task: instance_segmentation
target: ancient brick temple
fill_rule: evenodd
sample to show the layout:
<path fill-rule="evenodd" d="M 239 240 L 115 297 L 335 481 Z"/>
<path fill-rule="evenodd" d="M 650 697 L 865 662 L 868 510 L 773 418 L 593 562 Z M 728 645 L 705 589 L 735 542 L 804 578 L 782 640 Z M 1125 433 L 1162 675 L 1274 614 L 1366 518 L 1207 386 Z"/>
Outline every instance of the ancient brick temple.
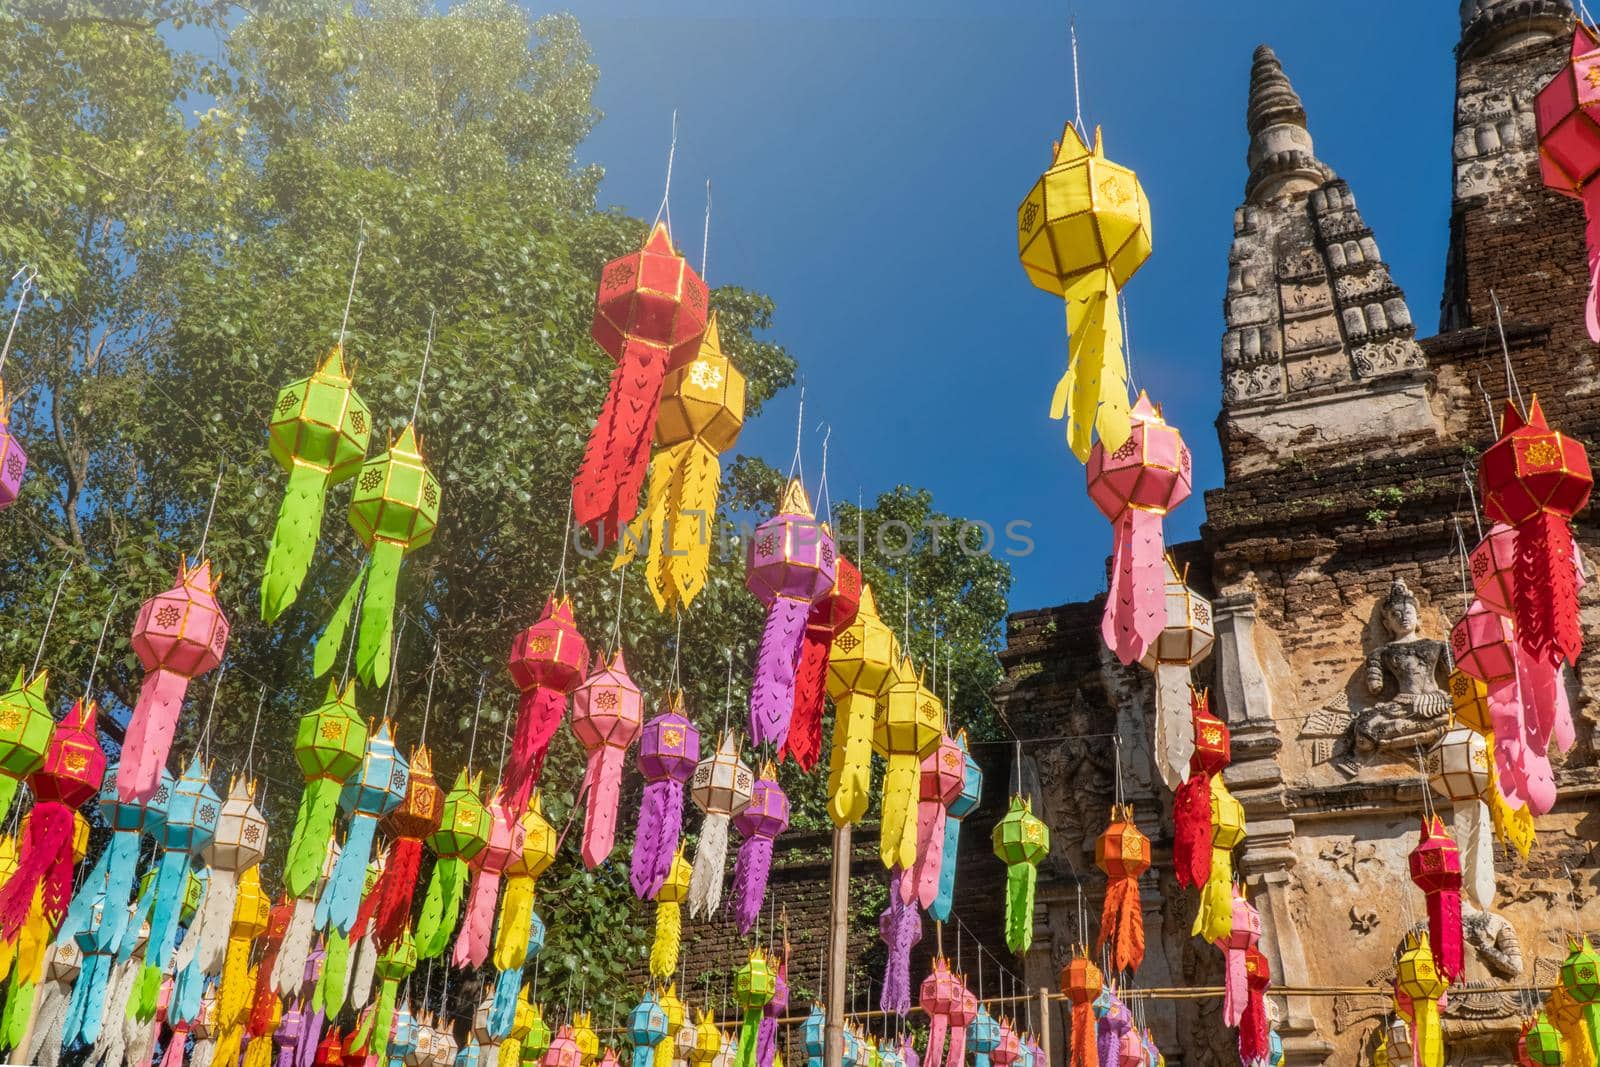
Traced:
<path fill-rule="evenodd" d="M 1290 989 L 1352 989 L 1338 996 L 1276 995 L 1271 1004 L 1290 1064 L 1366 1064 L 1391 1011 L 1387 987 L 1397 943 L 1427 912 L 1406 871 L 1423 803 L 1418 758 L 1447 720 L 1445 637 L 1464 602 L 1456 523 L 1476 541 L 1467 476 L 1493 436 L 1487 402 L 1503 403 L 1507 380 L 1492 292 L 1502 308 L 1504 343 L 1524 397 L 1537 392 L 1551 421 L 1600 454 L 1600 376 L 1582 318 L 1587 275 L 1581 206 L 1541 187 L 1533 96 L 1568 57 L 1574 16 L 1566 0 L 1463 0 L 1457 62 L 1450 245 L 1438 335 L 1418 339 L 1412 307 L 1384 264 L 1379 243 L 1333 163 L 1341 146 L 1315 146 L 1302 102 L 1270 48 L 1255 51 L 1246 116 L 1252 143 L 1223 284 L 1222 408 L 1217 421 L 1225 462 L 1224 486 L 1206 494 L 1204 537 L 1175 551 L 1215 610 L 1216 650 L 1196 674 L 1233 730 L 1233 764 L 1225 780 L 1247 810 L 1250 834 L 1236 856 L 1246 890 L 1261 913 L 1274 983 Z M 1098 600 L 1012 616 L 999 701 L 1009 722 L 1026 736 L 1097 735 L 1030 747 L 1024 779 L 1034 779 L 1056 842 L 1040 883 L 1037 943 L 1026 964 L 1033 984 L 1049 984 L 1077 938 L 1079 878 L 1093 933 L 1104 879 L 1093 865 L 1093 841 L 1106 825 L 1119 748 L 1126 791 L 1157 851 L 1142 887 L 1150 950 L 1137 984 L 1155 988 L 1219 982 L 1221 953 L 1189 936 L 1197 898 L 1170 875 L 1171 799 L 1149 762 L 1151 675 L 1119 664 L 1100 643 Z M 1578 744 L 1558 765 L 1560 805 L 1540 821 L 1531 859 L 1497 847 L 1498 894 L 1490 911 L 1466 910 L 1467 980 L 1450 995 L 1443 1023 L 1451 1065 L 1512 1064 L 1520 1019 L 1533 1002 L 1501 988 L 1552 984 L 1570 932 L 1600 930 L 1597 720 L 1600 716 L 1600 582 L 1590 581 L 1583 596 L 1588 652 L 1572 688 Z M 1239 1062 L 1214 1000 L 1169 1002 L 1151 1016 L 1170 1066 Z M 1600 569 L 1600 531 L 1590 513 L 1577 523 L 1589 573 Z"/>

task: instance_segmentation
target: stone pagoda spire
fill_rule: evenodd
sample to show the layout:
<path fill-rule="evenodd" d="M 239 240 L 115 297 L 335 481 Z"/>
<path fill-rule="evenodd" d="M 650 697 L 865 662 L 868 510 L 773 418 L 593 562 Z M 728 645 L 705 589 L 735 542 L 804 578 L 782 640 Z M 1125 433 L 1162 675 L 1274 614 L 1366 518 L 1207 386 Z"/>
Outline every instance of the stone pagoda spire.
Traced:
<path fill-rule="evenodd" d="M 1394 282 L 1347 184 L 1316 157 L 1303 105 L 1273 51 L 1263 44 L 1254 52 L 1246 117 L 1250 140 L 1244 203 L 1236 212 L 1224 309 L 1226 328 L 1222 343 L 1223 413 L 1218 423 L 1229 477 L 1272 468 L 1300 451 L 1377 439 L 1403 449 L 1405 440 L 1431 439 L 1436 431 L 1423 380 L 1425 364 L 1404 294 Z"/>
<path fill-rule="evenodd" d="M 1254 53 L 1247 113 L 1247 127 L 1251 137 L 1247 158 L 1250 170 L 1245 189 L 1247 201 L 1254 203 L 1315 188 L 1333 176 L 1332 172 L 1316 159 L 1303 105 L 1271 48 L 1263 43 Z"/>
<path fill-rule="evenodd" d="M 1573 11 L 1571 0 L 1460 0 L 1461 44 L 1458 54 L 1463 57 L 1516 51 L 1526 47 L 1535 47 L 1553 38 L 1569 35 Z"/>

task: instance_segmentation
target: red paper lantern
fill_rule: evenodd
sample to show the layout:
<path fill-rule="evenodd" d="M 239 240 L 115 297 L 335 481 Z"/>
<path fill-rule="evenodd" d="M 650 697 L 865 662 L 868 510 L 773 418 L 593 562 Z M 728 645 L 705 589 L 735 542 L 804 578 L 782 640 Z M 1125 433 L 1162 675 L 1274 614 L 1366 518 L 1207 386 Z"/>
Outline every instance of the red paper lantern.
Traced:
<path fill-rule="evenodd" d="M 516 636 L 507 667 L 521 694 L 515 731 L 503 780 L 505 800 L 514 819 L 520 819 L 542 770 L 543 761 L 564 713 L 568 696 L 587 675 L 589 656 L 587 647 L 574 621 L 572 600 L 549 596 L 539 619 Z"/>
<path fill-rule="evenodd" d="M 1487 517 L 1516 528 L 1516 556 L 1513 612 L 1519 644 L 1532 658 L 1553 664 L 1559 660 L 1574 664 L 1582 650 L 1582 633 L 1578 618 L 1577 571 L 1569 519 L 1587 504 L 1594 480 L 1584 445 L 1547 425 L 1536 395 L 1525 420 L 1508 401 L 1499 438 L 1481 457 L 1479 475 Z"/>
<path fill-rule="evenodd" d="M 862 579 L 859 569 L 841 554 L 837 555 L 833 588 L 812 605 L 805 628 L 800 658 L 796 671 L 793 710 L 789 731 L 778 758 L 791 757 L 803 771 L 810 771 L 821 754 L 823 699 L 826 690 L 829 653 L 834 639 L 854 622 L 860 602 Z"/>
<path fill-rule="evenodd" d="M 674 251 L 665 224 L 657 223 L 640 250 L 611 261 L 601 272 L 592 331 L 593 338 L 617 362 L 607 396 L 588 441 L 584 457 L 573 483 L 573 515 L 579 523 L 588 528 L 602 547 L 615 541 L 622 527 L 634 518 L 648 462 L 663 382 L 668 371 L 693 361 L 704 337 L 709 311 L 709 290 L 685 259 Z"/>
<path fill-rule="evenodd" d="M 1541 175 L 1547 188 L 1583 201 L 1586 219 L 1586 237 L 1591 283 L 1585 306 L 1586 325 L 1591 339 L 1600 342 L 1600 314 L 1597 310 L 1596 278 L 1600 278 L 1600 184 L 1594 180 L 1600 175 L 1600 38 L 1580 20 L 1576 26 L 1569 61 L 1537 94 L 1534 111 L 1540 142 Z"/>
<path fill-rule="evenodd" d="M 1427 896 L 1429 920 L 1429 938 L 1440 974 L 1452 982 L 1461 976 L 1463 963 L 1463 938 L 1460 899 L 1462 868 L 1458 849 L 1439 817 L 1434 815 L 1422 819 L 1420 842 L 1409 855 L 1409 866 L 1412 880 Z"/>
<path fill-rule="evenodd" d="M 1201 886 L 1209 879 L 1211 864 L 1211 777 L 1222 772 L 1231 760 L 1230 735 L 1227 725 L 1209 713 L 1207 691 L 1191 689 L 1191 713 L 1194 747 L 1190 762 L 1190 776 L 1177 790 L 1174 800 L 1174 868 L 1180 886 Z"/>

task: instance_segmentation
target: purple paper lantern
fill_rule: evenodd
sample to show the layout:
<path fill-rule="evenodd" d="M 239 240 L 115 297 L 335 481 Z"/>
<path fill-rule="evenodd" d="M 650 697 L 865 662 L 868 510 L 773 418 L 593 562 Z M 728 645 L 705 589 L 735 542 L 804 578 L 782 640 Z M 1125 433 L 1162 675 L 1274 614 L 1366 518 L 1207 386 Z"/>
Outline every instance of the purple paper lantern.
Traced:
<path fill-rule="evenodd" d="M 697 729 L 683 713 L 682 693 L 673 694 L 666 711 L 644 724 L 635 763 L 646 779 L 630 868 L 631 885 L 640 900 L 653 899 L 669 874 L 681 834 L 684 789 L 700 759 L 700 737 Z"/>

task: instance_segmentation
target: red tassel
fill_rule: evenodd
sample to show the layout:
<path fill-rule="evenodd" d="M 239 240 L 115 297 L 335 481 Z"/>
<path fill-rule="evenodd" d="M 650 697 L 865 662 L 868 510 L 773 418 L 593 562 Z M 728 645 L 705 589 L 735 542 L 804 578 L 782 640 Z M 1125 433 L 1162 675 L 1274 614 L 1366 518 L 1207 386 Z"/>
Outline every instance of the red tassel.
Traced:
<path fill-rule="evenodd" d="M 44 910 L 52 925 L 64 913 L 71 891 L 74 818 L 72 809 L 55 801 L 40 801 L 34 807 L 27 821 L 27 830 L 14 872 L 0 889 L 0 939 L 11 941 L 26 922 L 37 887 L 44 885 Z"/>
<path fill-rule="evenodd" d="M 1181 886 L 1195 887 L 1205 884 L 1210 875 L 1212 854 L 1211 795 L 1209 775 L 1196 771 L 1180 786 L 1175 795 L 1173 812 L 1174 836 L 1173 856 L 1176 877 Z"/>
<path fill-rule="evenodd" d="M 1439 973 L 1452 982 L 1456 981 L 1463 973 L 1463 938 L 1460 894 L 1458 890 L 1447 889 L 1429 893 L 1427 897 L 1429 920 L 1429 938 Z"/>
<path fill-rule="evenodd" d="M 646 473 L 662 385 L 667 371 L 669 352 L 665 347 L 632 335 L 626 340 L 605 401 L 589 439 L 584 458 L 573 481 L 574 518 L 589 530 L 600 550 L 616 542 L 621 530 L 637 514 L 639 493 Z"/>
<path fill-rule="evenodd" d="M 285 899 L 281 899 L 270 911 L 268 930 L 263 940 L 264 951 L 257 969 L 257 985 L 251 1008 L 247 1031 L 252 1038 L 261 1039 L 272 1032 L 274 1010 L 278 1004 L 272 975 L 283 938 L 294 911 L 293 903 Z"/>
<path fill-rule="evenodd" d="M 1137 878 L 1117 878 L 1108 883 L 1103 905 L 1097 950 L 1103 950 L 1108 940 L 1114 942 L 1109 964 L 1118 972 L 1137 970 L 1144 958 L 1145 940 Z"/>
<path fill-rule="evenodd" d="M 566 706 L 566 694 L 560 690 L 544 686 L 538 686 L 523 693 L 519 701 L 518 715 L 504 779 L 504 788 L 508 807 L 520 819 L 542 770 L 549 747 L 558 728 Z"/>
<path fill-rule="evenodd" d="M 1071 1013 L 1071 1067 L 1100 1067 L 1096 1040 L 1097 1036 L 1097 1026 L 1091 1003 L 1074 1003 Z"/>
<path fill-rule="evenodd" d="M 1257 1067 L 1268 1063 L 1270 1054 L 1269 1024 L 1264 999 L 1270 980 L 1270 968 L 1266 957 L 1257 949 L 1253 947 L 1247 950 L 1246 964 L 1248 987 L 1248 999 L 1238 1028 L 1238 1044 L 1241 1063 L 1246 1067 Z"/>
<path fill-rule="evenodd" d="M 1547 510 L 1517 526 L 1514 599 L 1515 620 L 1519 643 L 1533 657 L 1552 662 L 1558 659 L 1574 664 L 1582 650 L 1583 639 L 1579 623 L 1579 608 L 1571 530 L 1565 518 Z"/>
<path fill-rule="evenodd" d="M 828 660 L 832 637 L 831 629 L 808 623 L 804 635 L 801 656 L 796 672 L 793 710 L 789 732 L 784 747 L 780 752 L 780 759 L 786 755 L 794 760 L 802 771 L 810 771 L 819 759 L 822 743 L 823 698 L 826 688 Z"/>
<path fill-rule="evenodd" d="M 356 926 L 362 928 L 370 917 L 374 925 L 374 942 L 381 949 L 386 948 L 401 936 L 409 919 L 411 906 L 417 884 L 423 842 L 416 838 L 400 836 L 391 844 L 383 872 L 358 911 Z"/>

